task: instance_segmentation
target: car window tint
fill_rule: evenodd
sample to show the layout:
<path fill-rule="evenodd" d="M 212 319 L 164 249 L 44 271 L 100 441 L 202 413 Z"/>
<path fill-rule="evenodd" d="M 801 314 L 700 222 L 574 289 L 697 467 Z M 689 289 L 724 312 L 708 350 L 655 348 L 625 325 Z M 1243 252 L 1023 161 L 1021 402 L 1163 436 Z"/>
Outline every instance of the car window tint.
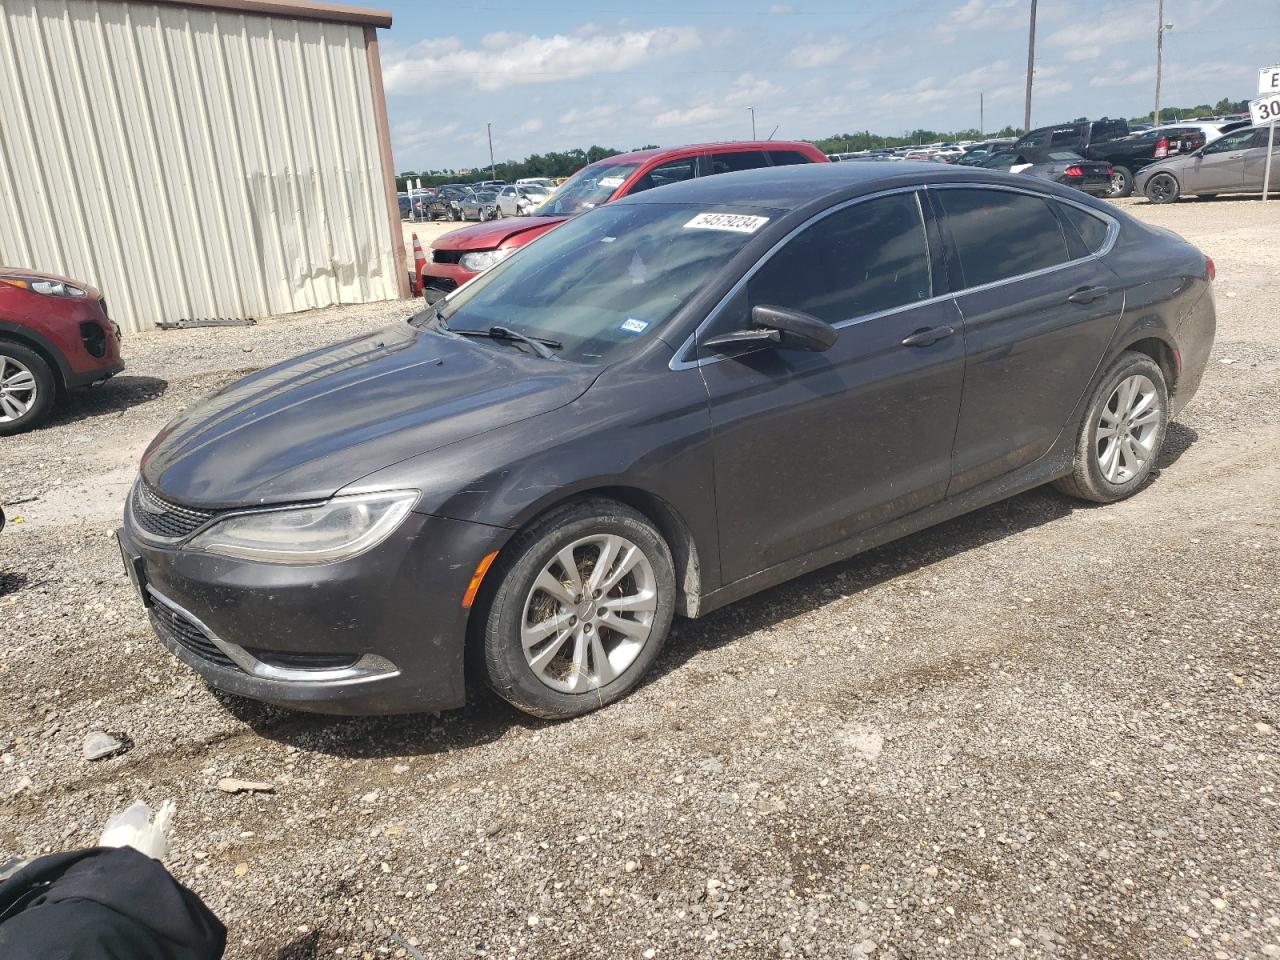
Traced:
<path fill-rule="evenodd" d="M 777 150 L 768 152 L 769 159 L 774 166 L 792 165 L 805 164 L 810 162 L 809 158 L 798 151 L 791 151 Z"/>
<path fill-rule="evenodd" d="M 1266 148 L 1268 141 L 1268 130 L 1265 128 L 1255 130 L 1252 140 L 1249 145 L 1250 148 Z M 1280 133 L 1275 138 L 1275 145 L 1280 147 Z"/>
<path fill-rule="evenodd" d="M 1104 245 L 1108 234 L 1108 224 L 1100 218 L 1070 204 L 1060 204 L 1059 208 L 1064 214 L 1069 223 L 1073 226 L 1090 253 L 1098 253 Z"/>
<path fill-rule="evenodd" d="M 914 193 L 901 193 L 859 203 L 825 217 L 793 239 L 762 266 L 747 284 L 748 307 L 764 304 L 799 310 L 833 323 L 931 298 L 932 294 L 928 253 L 921 211 Z"/>
<path fill-rule="evenodd" d="M 628 193 L 633 194 L 658 187 L 691 179 L 695 176 L 695 158 L 689 157 L 663 163 L 655 167 L 642 176 Z"/>
<path fill-rule="evenodd" d="M 769 164 L 763 151 L 742 151 L 736 152 L 715 153 L 711 155 L 711 173 L 716 174 L 761 168 Z"/>
<path fill-rule="evenodd" d="M 1043 199 L 1014 192 L 966 188 L 938 190 L 937 195 L 944 210 L 961 265 L 966 288 L 1002 280 L 1065 263 L 1069 258 L 1065 237 L 1059 222 Z"/>
<path fill-rule="evenodd" d="M 1073 128 L 1069 129 L 1053 131 L 1050 143 L 1054 144 L 1074 142 L 1078 137 L 1078 132 Z"/>
<path fill-rule="evenodd" d="M 1207 155 L 1245 148 L 1254 135 L 1254 131 L 1250 129 L 1244 129 L 1224 136 L 1212 142 L 1205 149 L 1204 153 Z"/>

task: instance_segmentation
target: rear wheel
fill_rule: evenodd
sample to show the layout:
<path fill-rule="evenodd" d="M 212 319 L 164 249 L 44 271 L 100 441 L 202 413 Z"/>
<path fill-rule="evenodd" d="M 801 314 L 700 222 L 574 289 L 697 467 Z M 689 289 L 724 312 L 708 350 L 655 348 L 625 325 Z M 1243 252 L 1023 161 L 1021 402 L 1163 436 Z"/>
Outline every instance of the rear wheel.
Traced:
<path fill-rule="evenodd" d="M 1126 168 L 1122 166 L 1113 166 L 1111 178 L 1111 186 L 1106 196 L 1110 198 L 1122 198 L 1129 197 L 1133 191 L 1134 185 L 1132 173 Z"/>
<path fill-rule="evenodd" d="M 0 339 L 0 435 L 11 435 L 33 428 L 48 416 L 56 397 L 57 384 L 52 371 L 44 358 L 22 344 Z"/>
<path fill-rule="evenodd" d="M 670 550 L 660 534 L 641 514 L 616 501 L 595 499 L 559 507 L 503 549 L 505 562 L 483 622 L 484 663 L 489 684 L 500 696 L 527 713 L 551 720 L 579 716 L 614 701 L 632 690 L 659 655 L 674 614 L 675 580 Z"/>
<path fill-rule="evenodd" d="M 1170 203 L 1176 201 L 1180 195 L 1180 186 L 1176 178 L 1170 173 L 1162 172 L 1154 175 L 1148 181 L 1145 188 L 1145 195 L 1152 203 Z"/>
<path fill-rule="evenodd" d="M 1168 391 L 1162 370 L 1149 356 L 1127 351 L 1119 357 L 1104 376 L 1092 398 L 1080 429 L 1072 474 L 1055 482 L 1059 489 L 1071 496 L 1100 503 L 1110 503 L 1126 498 L 1139 490 L 1149 479 L 1163 444 L 1168 424 Z"/>

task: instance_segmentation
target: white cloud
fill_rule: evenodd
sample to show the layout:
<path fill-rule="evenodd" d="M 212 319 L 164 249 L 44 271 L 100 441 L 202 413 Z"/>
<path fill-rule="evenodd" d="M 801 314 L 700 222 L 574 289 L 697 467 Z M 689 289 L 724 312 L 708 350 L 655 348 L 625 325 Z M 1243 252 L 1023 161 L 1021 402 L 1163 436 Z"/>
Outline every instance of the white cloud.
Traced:
<path fill-rule="evenodd" d="M 787 55 L 786 59 L 789 65 L 803 69 L 822 67 L 838 61 L 851 47 L 846 41 L 838 39 L 825 40 L 827 41 L 804 43 L 793 47 Z"/>
<path fill-rule="evenodd" d="M 784 16 L 794 12 L 794 8 L 788 4 L 773 4 L 768 10 L 768 16 Z"/>
<path fill-rule="evenodd" d="M 438 84 L 467 84 L 481 91 L 495 91 L 515 86 L 561 81 L 593 75 L 622 72 L 662 58 L 697 49 L 702 40 L 694 27 L 669 27 L 607 33 L 591 25 L 570 33 L 544 37 L 503 32 L 486 35 L 479 48 L 469 49 L 454 38 L 424 41 L 404 51 L 388 51 L 383 81 L 390 94 L 431 93 Z"/>
<path fill-rule="evenodd" d="M 537 118 L 532 118 L 516 127 L 514 132 L 517 134 L 528 134 L 535 133 L 543 129 L 544 124 L 542 120 Z"/>
<path fill-rule="evenodd" d="M 1008 29 L 1026 21 L 1023 0 L 966 0 L 935 27 L 935 32 L 945 37 L 952 37 L 959 32 L 966 31 Z"/>

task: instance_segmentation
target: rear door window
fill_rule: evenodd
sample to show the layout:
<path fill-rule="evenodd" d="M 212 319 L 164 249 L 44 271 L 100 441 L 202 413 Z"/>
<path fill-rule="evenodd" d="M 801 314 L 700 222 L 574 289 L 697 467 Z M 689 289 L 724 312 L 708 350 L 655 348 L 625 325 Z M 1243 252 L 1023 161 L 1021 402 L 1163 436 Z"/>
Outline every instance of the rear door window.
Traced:
<path fill-rule="evenodd" d="M 1062 227 L 1044 199 L 1026 194 L 981 188 L 938 189 L 936 195 L 943 209 L 962 269 L 964 286 L 969 288 L 1008 279 L 1066 263 L 1070 257 Z"/>
<path fill-rule="evenodd" d="M 798 151 L 780 150 L 768 151 L 768 157 L 773 166 L 796 165 L 810 163 L 810 159 Z"/>
<path fill-rule="evenodd" d="M 769 305 L 800 310 L 832 324 L 928 299 L 932 296 L 929 256 L 922 214 L 914 191 L 886 196 L 853 205 L 828 216 L 802 232 L 763 265 L 747 284 L 748 306 Z"/>
<path fill-rule="evenodd" d="M 715 153 L 711 155 L 711 173 L 716 174 L 761 168 L 767 166 L 769 162 L 764 151 L 742 151 L 738 152 L 729 152 Z"/>

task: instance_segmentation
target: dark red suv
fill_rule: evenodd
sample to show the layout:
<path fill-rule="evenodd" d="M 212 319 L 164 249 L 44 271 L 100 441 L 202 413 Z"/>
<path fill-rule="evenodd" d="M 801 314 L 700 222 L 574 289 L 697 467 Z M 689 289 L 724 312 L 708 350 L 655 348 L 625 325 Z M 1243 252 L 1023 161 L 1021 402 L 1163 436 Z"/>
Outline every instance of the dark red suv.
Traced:
<path fill-rule="evenodd" d="M 99 292 L 84 284 L 63 277 L 13 268 L 0 267 L 0 436 L 33 428 L 48 415 L 60 393 L 107 379 L 122 370 L 119 327 L 108 318 L 106 304 Z"/>
<path fill-rule="evenodd" d="M 431 302 L 453 291 L 473 277 L 572 216 L 609 201 L 663 185 L 716 174 L 772 166 L 830 162 L 812 143 L 784 141 L 746 141 L 651 149 L 609 157 L 582 168 L 557 189 L 531 216 L 494 220 L 451 232 L 434 240 L 422 275 L 424 296 Z"/>

